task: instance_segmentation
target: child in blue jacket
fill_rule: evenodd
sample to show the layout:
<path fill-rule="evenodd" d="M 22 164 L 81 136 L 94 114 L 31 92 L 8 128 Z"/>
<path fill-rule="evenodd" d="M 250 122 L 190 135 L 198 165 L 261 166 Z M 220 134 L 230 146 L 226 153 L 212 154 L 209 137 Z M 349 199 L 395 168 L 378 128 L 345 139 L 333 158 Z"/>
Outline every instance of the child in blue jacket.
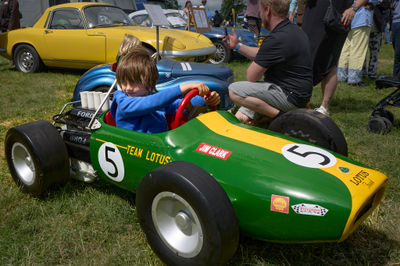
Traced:
<path fill-rule="evenodd" d="M 116 72 L 116 77 L 118 85 L 122 88 L 114 93 L 113 101 L 111 107 L 111 114 L 116 122 L 117 127 L 133 130 L 146 133 L 157 133 L 167 131 L 168 127 L 166 118 L 166 114 L 174 114 L 181 101 L 180 97 L 192 89 L 197 88 L 201 97 L 194 97 L 190 103 L 194 105 L 208 105 L 215 106 L 219 104 L 220 100 L 219 94 L 214 91 L 207 97 L 209 90 L 206 84 L 201 82 L 187 83 L 168 89 L 157 92 L 155 87 L 158 79 L 158 71 L 153 60 L 146 50 L 141 47 L 130 52 L 122 58 L 118 65 Z"/>

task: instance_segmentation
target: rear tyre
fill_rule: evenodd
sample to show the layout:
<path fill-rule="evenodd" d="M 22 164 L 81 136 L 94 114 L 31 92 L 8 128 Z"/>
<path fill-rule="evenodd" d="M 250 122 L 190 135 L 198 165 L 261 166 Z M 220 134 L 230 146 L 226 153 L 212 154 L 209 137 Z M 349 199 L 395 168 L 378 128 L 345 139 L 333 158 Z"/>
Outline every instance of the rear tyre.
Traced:
<path fill-rule="evenodd" d="M 223 41 L 219 40 L 214 40 L 213 43 L 214 44 L 216 48 L 216 52 L 213 59 L 209 59 L 210 63 L 215 64 L 228 63 L 231 59 L 231 50 Z"/>
<path fill-rule="evenodd" d="M 50 185 L 63 185 L 69 180 L 69 159 L 67 149 L 63 141 L 56 128 L 46 121 L 38 121 L 15 127 L 8 130 L 5 141 L 5 150 L 7 162 L 10 172 L 15 182 L 20 188 L 22 192 L 30 194 L 37 197 L 43 196 Z"/>
<path fill-rule="evenodd" d="M 239 231 L 236 216 L 231 203 L 225 192 L 215 179 L 209 175 L 206 171 L 191 163 L 176 161 L 161 167 L 151 172 L 142 179 L 137 190 L 136 199 L 136 207 L 141 227 L 145 234 L 150 245 L 154 251 L 167 265 L 222 265 L 232 257 L 238 247 Z"/>
<path fill-rule="evenodd" d="M 303 140 L 338 153 L 347 156 L 348 153 L 347 144 L 343 134 L 337 125 L 328 117 L 316 111 L 308 109 L 298 109 L 286 113 L 273 120 L 268 128 L 269 130 L 277 132 L 296 138 Z"/>
<path fill-rule="evenodd" d="M 38 54 L 35 49 L 31 46 L 29 45 L 23 44 L 17 46 L 14 52 L 14 54 L 13 58 L 16 69 L 22 72 L 27 73 L 31 73 L 38 72 L 42 67 L 42 63 L 40 58 Z"/>

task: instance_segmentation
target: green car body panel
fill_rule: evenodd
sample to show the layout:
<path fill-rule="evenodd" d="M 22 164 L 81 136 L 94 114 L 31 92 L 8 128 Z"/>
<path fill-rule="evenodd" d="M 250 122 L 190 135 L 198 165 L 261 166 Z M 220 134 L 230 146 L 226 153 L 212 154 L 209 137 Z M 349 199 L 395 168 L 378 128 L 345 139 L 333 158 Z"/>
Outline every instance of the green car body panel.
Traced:
<path fill-rule="evenodd" d="M 325 150 L 326 156 L 321 157 L 318 152 L 305 153 L 295 149 L 302 145 L 311 146 L 305 142 L 276 133 L 241 124 L 234 116 L 227 112 L 219 111 L 202 115 L 173 130 L 157 134 L 150 134 L 135 132 L 108 125 L 100 118 L 101 127 L 92 133 L 90 144 L 90 155 L 93 166 L 101 178 L 129 191 L 135 192 L 141 179 L 152 170 L 172 161 L 185 161 L 193 163 L 204 169 L 218 181 L 230 199 L 236 213 L 241 232 L 255 238 L 277 242 L 291 242 L 295 243 L 308 242 L 343 241 L 379 203 L 386 186 L 386 176 L 353 161 L 346 157 Z M 283 155 L 283 149 L 288 145 L 292 145 L 290 150 L 297 156 L 309 158 L 318 161 L 334 157 L 335 164 L 326 168 L 308 167 L 294 163 Z"/>

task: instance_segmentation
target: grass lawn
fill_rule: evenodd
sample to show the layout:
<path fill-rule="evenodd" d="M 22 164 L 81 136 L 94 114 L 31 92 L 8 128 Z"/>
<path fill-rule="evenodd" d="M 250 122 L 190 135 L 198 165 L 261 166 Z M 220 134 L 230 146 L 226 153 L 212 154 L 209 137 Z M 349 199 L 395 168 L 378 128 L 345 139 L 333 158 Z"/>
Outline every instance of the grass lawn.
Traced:
<path fill-rule="evenodd" d="M 44 199 L 40 200 L 21 193 L 14 183 L 6 165 L 4 154 L 4 140 L 7 130 L 11 127 L 39 119 L 50 120 L 72 96 L 74 86 L 83 72 L 70 70 L 51 70 L 29 75 L 18 72 L 4 59 L 0 58 L 0 198 L 0 265 L 29 265 L 33 264 L 48 265 L 62 264 L 81 265 L 163 265 L 147 244 L 136 217 L 134 201 L 134 195 L 105 184 L 96 183 L 88 185 L 73 180 L 60 190 L 52 192 Z M 394 113 L 395 122 L 391 132 L 385 136 L 369 133 L 366 128 L 369 116 L 377 102 L 395 89 L 376 90 L 373 81 L 369 80 L 369 87 L 353 87 L 340 83 L 331 105 L 331 117 L 341 128 L 347 140 L 349 149 L 349 157 L 385 173 L 389 178 L 389 186 L 383 202 L 373 214 L 343 243 L 304 244 L 295 244 L 291 245 L 270 243 L 242 237 L 237 252 L 228 265 L 334 264 L 339 265 L 400 265 L 400 112 L 399 108 L 387 108 Z M 393 50 L 391 46 L 383 44 L 380 56 L 378 71 L 378 75 L 391 75 L 393 63 Z M 228 64 L 234 71 L 236 81 L 244 80 L 249 61 L 239 61 Z M 311 104 L 313 108 L 319 106 L 321 99 L 321 90 L 318 85 L 314 90 Z M 282 232 L 285 228 L 276 228 Z"/>

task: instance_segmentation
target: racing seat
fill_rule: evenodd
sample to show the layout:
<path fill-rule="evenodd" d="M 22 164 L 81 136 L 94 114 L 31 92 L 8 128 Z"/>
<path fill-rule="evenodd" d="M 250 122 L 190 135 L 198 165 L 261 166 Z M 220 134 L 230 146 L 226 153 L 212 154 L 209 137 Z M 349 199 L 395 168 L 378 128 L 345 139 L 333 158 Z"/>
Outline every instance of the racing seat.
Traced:
<path fill-rule="evenodd" d="M 112 116 L 110 111 L 107 111 L 104 117 L 104 119 L 105 123 L 112 126 L 116 126 L 116 123 L 113 117 Z"/>

